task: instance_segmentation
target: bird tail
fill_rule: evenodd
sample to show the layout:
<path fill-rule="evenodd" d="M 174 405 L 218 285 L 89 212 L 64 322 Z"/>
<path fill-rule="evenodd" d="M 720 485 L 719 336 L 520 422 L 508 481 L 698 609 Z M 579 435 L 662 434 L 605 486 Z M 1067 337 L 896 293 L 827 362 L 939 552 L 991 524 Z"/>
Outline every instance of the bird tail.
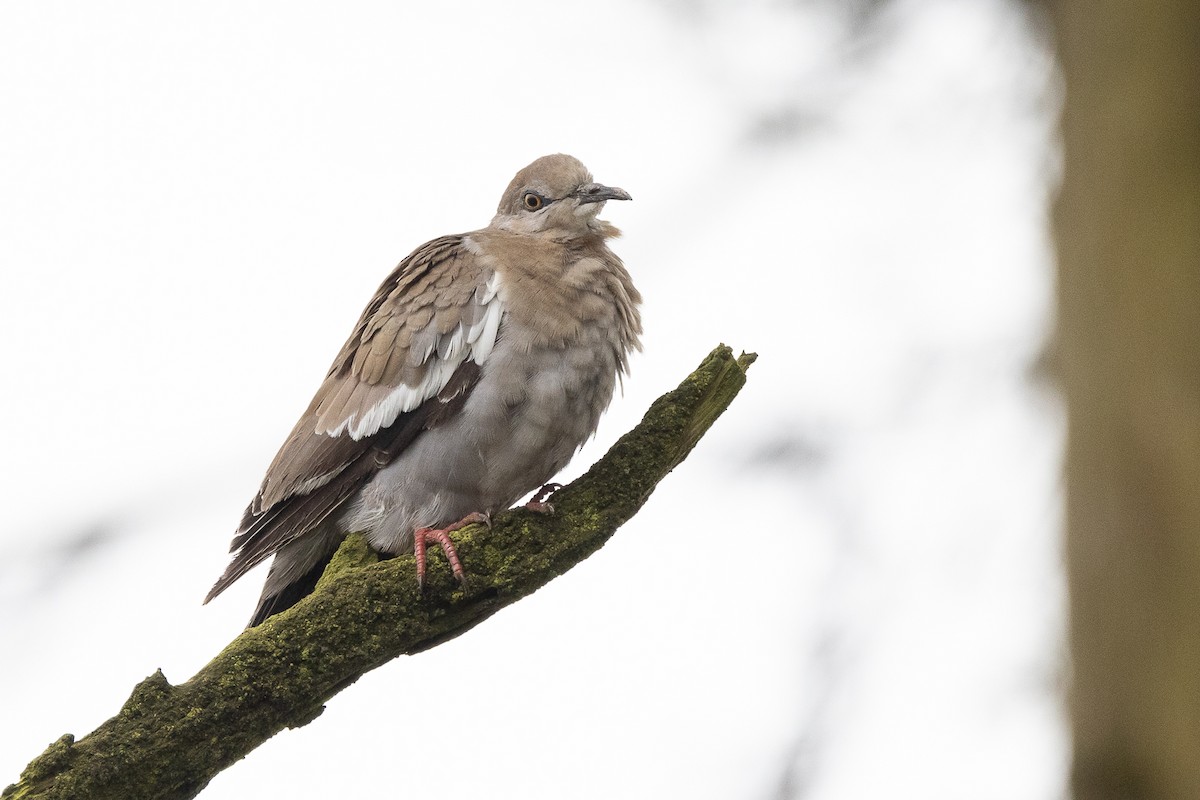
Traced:
<path fill-rule="evenodd" d="M 313 591 L 318 581 L 334 555 L 336 547 L 319 558 L 308 571 L 295 580 L 274 591 L 272 577 L 276 571 L 274 563 L 264 589 L 247 628 L 256 627 L 268 618 L 291 607 Z"/>
<path fill-rule="evenodd" d="M 248 627 L 254 627 L 273 615 L 285 610 L 313 591 L 319 578 L 332 558 L 343 537 L 331 525 L 324 524 L 289 542 L 275 552 L 262 594 Z M 209 602 L 258 563 L 271 555 L 265 552 L 256 558 L 247 558 L 245 552 L 239 552 L 220 579 L 216 582 L 203 602 Z"/>

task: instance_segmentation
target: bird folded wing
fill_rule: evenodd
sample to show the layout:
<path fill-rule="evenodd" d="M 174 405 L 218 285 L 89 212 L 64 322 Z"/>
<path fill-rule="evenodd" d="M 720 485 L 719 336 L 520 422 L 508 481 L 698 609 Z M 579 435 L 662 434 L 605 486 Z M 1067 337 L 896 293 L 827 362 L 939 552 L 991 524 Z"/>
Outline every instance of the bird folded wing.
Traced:
<path fill-rule="evenodd" d="M 247 509 L 230 549 L 237 555 L 209 595 L 210 599 L 255 565 L 316 526 L 424 431 L 446 422 L 465 403 L 496 340 L 504 308 L 498 293 L 498 277 L 473 245 L 460 235 L 432 240 L 405 259 L 380 286 L 307 409 L 272 462 L 257 496 Z"/>

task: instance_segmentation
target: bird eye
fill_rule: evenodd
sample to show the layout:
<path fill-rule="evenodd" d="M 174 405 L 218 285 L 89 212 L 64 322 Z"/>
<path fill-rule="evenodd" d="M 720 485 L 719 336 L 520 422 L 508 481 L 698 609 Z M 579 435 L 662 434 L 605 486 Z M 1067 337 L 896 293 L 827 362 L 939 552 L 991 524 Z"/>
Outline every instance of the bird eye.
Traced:
<path fill-rule="evenodd" d="M 532 211 L 540 210 L 544 203 L 544 199 L 539 195 L 533 192 L 526 192 L 523 197 L 522 201 L 525 208 Z"/>

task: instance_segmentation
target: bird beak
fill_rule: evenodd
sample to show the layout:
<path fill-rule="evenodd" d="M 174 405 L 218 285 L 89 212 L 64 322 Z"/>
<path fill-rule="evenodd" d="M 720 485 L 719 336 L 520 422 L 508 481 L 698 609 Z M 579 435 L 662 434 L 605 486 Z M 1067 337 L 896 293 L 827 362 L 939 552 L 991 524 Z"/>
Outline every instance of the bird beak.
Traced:
<path fill-rule="evenodd" d="M 598 203 L 610 200 L 632 200 L 631 195 L 622 189 L 615 187 L 611 187 L 596 183 L 588 183 L 580 186 L 569 196 L 578 199 L 580 205 L 592 203 Z"/>

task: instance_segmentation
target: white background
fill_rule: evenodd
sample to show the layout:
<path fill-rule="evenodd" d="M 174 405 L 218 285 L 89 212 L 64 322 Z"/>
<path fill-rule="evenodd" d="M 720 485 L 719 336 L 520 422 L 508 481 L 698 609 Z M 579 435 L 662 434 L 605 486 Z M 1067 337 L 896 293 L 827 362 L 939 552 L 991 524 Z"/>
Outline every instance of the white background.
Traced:
<path fill-rule="evenodd" d="M 117 711 L 135 683 L 160 666 L 173 683 L 187 679 L 241 629 L 261 588 L 261 569 L 203 608 L 244 504 L 379 281 L 421 241 L 486 225 L 511 174 L 541 154 L 567 151 L 636 199 L 604 211 L 627 235 L 615 244 L 645 295 L 645 350 L 596 437 L 563 476 L 575 477 L 719 342 L 760 353 L 742 396 L 636 518 L 590 561 L 454 642 L 380 668 L 334 699 L 312 726 L 280 734 L 214 780 L 202 797 L 435 796 L 618 798 L 1057 798 L 1064 792 L 1067 749 L 1060 708 L 1063 587 L 1059 567 L 1061 409 L 1035 367 L 1050 324 L 1052 265 L 1045 212 L 1056 175 L 1054 66 L 1034 19 L 1000 1 L 524 3 L 93 3 L 43 1 L 0 4 L 0 413 L 4 434 L 0 548 L 0 785 L 65 731 L 81 736 Z"/>

